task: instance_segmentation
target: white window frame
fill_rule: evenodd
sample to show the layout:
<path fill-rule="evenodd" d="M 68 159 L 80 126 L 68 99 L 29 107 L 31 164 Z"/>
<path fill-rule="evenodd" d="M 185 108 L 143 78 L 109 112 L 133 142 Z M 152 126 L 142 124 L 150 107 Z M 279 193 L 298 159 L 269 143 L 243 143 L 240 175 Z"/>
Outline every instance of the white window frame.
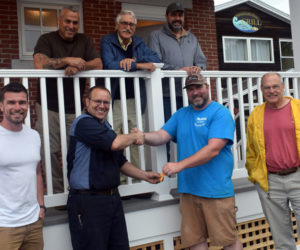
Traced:
<path fill-rule="evenodd" d="M 257 63 L 255 64 L 262 63 L 270 63 L 268 64 L 274 63 L 274 54 L 273 39 L 271 38 L 253 37 L 249 37 L 231 36 L 224 36 L 222 37 L 223 55 L 224 63 Z M 248 59 L 247 61 L 237 60 L 227 60 L 226 57 L 226 52 L 225 39 L 235 39 L 246 40 L 247 52 Z M 254 61 L 252 60 L 251 49 L 251 41 L 254 40 L 259 40 L 270 41 L 271 48 L 271 61 Z"/>
<path fill-rule="evenodd" d="M 293 46 L 293 40 L 291 39 L 281 39 L 280 37 L 279 42 L 279 44 L 280 58 L 281 70 L 282 68 L 282 61 L 281 59 L 284 58 L 290 58 L 294 60 L 294 55 L 292 56 L 282 56 L 281 43 L 282 42 L 288 42 L 292 43 Z"/>
<path fill-rule="evenodd" d="M 26 7 L 30 8 L 45 9 L 52 9 L 61 10 L 63 7 L 72 5 L 77 6 L 79 10 L 80 20 L 82 20 L 82 3 L 76 0 L 71 0 L 61 1 L 57 0 L 47 1 L 50 3 L 46 3 L 42 0 L 31 0 L 30 2 L 26 0 L 18 0 L 18 7 L 17 5 L 18 11 L 18 23 L 19 45 L 19 58 L 22 60 L 33 60 L 33 52 L 28 52 L 26 51 L 25 40 L 24 15 L 24 8 Z M 80 24 L 79 28 L 79 32 L 83 32 L 83 22 L 81 21 Z M 42 35 L 43 33 L 40 25 L 40 27 L 35 30 L 40 30 Z M 57 29 L 53 29 L 49 28 L 48 31 L 58 30 L 58 26 Z M 48 29 L 43 29 L 44 33 Z"/>

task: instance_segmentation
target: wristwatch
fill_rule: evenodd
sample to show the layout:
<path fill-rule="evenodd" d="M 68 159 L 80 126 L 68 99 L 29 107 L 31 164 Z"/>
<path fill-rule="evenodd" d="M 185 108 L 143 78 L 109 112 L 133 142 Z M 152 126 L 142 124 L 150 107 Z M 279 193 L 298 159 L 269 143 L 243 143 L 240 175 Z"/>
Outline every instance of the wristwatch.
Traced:
<path fill-rule="evenodd" d="M 40 208 L 43 208 L 45 213 L 46 213 L 47 209 L 45 205 L 40 205 Z"/>

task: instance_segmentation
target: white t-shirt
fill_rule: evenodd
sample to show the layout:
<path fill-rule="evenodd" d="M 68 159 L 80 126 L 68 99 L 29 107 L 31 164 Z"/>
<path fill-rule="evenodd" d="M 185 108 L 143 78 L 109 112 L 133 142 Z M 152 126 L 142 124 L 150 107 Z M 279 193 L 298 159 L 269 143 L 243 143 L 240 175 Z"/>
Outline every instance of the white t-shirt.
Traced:
<path fill-rule="evenodd" d="M 36 171 L 38 163 L 40 160 L 40 152 L 41 142 L 39 134 L 34 130 L 24 125 L 21 131 L 15 132 L 5 129 L 0 124 L 0 227 L 14 227 L 27 225 L 36 222 L 38 219 L 40 208 L 37 199 L 37 178 Z"/>

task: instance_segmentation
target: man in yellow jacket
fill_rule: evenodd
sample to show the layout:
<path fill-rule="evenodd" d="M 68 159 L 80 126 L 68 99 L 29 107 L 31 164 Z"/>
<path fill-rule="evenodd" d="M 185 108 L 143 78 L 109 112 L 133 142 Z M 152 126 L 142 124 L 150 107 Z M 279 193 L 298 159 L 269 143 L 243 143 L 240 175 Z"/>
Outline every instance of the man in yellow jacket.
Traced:
<path fill-rule="evenodd" d="M 290 206 L 291 205 L 295 213 L 296 219 L 298 223 L 298 232 L 300 232 L 300 100 L 295 99 L 283 96 L 284 88 L 284 84 L 281 80 L 281 76 L 277 73 L 267 73 L 262 77 L 261 84 L 261 89 L 266 103 L 256 107 L 250 115 L 247 125 L 247 143 L 246 166 L 250 181 L 255 183 L 264 213 L 270 225 L 276 250 L 296 250 L 296 245 L 293 235 Z"/>

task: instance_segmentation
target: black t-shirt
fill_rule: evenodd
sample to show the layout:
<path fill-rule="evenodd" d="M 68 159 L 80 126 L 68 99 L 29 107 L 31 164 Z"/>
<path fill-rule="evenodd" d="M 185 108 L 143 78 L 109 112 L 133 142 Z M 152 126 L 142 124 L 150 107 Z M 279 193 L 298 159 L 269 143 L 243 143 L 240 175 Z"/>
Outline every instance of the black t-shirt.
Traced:
<path fill-rule="evenodd" d="M 40 37 L 34 49 L 34 54 L 39 53 L 43 54 L 51 58 L 75 57 L 79 57 L 85 60 L 85 61 L 89 61 L 99 57 L 97 52 L 92 42 L 86 35 L 82 34 L 77 34 L 72 41 L 67 41 L 61 38 L 58 31 L 50 32 L 51 33 L 44 34 Z M 74 96 L 73 77 L 65 77 L 63 80 L 64 97 L 65 105 L 65 113 L 75 113 L 74 102 Z M 47 78 L 46 82 L 48 109 L 57 112 L 58 110 L 58 106 L 57 87 L 56 78 Z M 82 95 L 84 90 L 85 84 L 85 78 L 80 78 L 80 90 Z M 40 95 L 38 95 L 38 101 L 40 104 Z M 38 90 L 41 88 L 38 84 Z M 66 67 L 60 68 L 65 69 Z"/>

